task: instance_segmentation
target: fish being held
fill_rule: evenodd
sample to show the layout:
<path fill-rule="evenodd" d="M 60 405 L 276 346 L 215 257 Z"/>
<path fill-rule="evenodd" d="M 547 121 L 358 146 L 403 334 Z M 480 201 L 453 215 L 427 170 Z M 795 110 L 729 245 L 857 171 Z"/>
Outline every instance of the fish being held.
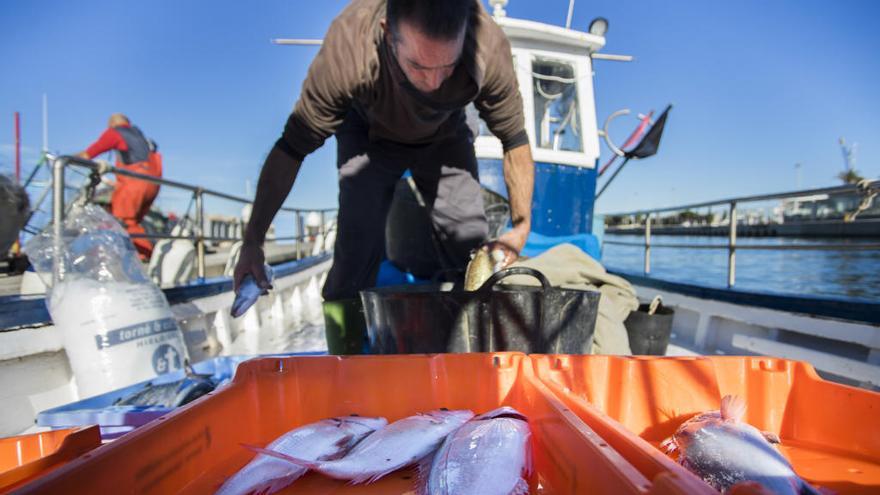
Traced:
<path fill-rule="evenodd" d="M 464 286 L 464 291 L 475 291 L 481 287 L 493 274 L 499 271 L 504 265 L 504 252 L 500 250 L 495 250 L 490 253 L 487 247 L 483 246 L 472 252 L 471 259 L 466 268 Z"/>
<path fill-rule="evenodd" d="M 502 407 L 476 417 L 447 437 L 442 446 L 431 459 L 427 459 L 419 468 L 422 479 L 421 494 L 426 495 L 479 494 L 484 495 L 524 495 L 529 493 L 529 486 L 522 473 L 531 473 L 531 452 L 529 442 L 530 432 L 526 417 L 511 407 Z"/>
<path fill-rule="evenodd" d="M 235 296 L 230 312 L 232 316 L 236 318 L 242 315 L 257 301 L 260 296 L 268 294 L 268 290 L 259 287 L 252 275 L 248 274 L 244 278 Z M 264 271 L 268 282 L 272 282 L 274 274 L 272 268 L 268 265 L 264 265 Z"/>
<path fill-rule="evenodd" d="M 823 492 L 811 486 L 797 475 L 788 461 L 771 443 L 779 443 L 779 438 L 771 433 L 765 433 L 742 421 L 747 406 L 741 398 L 729 395 L 722 398 L 720 410 L 699 414 L 683 423 L 673 435 L 660 445 L 668 453 L 678 452 L 678 462 L 683 466 L 723 493 L 728 493 L 735 485 L 745 482 L 756 482 L 773 493 L 781 495 L 818 494 Z"/>
<path fill-rule="evenodd" d="M 404 418 L 393 423 L 369 436 L 357 445 L 344 457 L 337 460 L 313 461 L 256 448 L 255 450 L 321 473 L 332 478 L 349 481 L 354 484 L 361 483 L 371 483 L 396 470 L 416 463 L 435 451 L 449 434 L 455 431 L 474 416 L 473 412 L 468 410 L 450 410 L 441 409 Z"/>
<path fill-rule="evenodd" d="M 366 436 L 387 425 L 387 419 L 379 417 L 346 416 L 326 419 L 299 427 L 282 435 L 267 446 L 266 450 L 313 461 L 329 460 L 341 457 Z M 216 493 L 224 495 L 256 493 L 261 494 L 271 494 L 287 486 L 306 473 L 308 469 L 268 455 L 258 454 L 252 461 L 227 480 Z"/>

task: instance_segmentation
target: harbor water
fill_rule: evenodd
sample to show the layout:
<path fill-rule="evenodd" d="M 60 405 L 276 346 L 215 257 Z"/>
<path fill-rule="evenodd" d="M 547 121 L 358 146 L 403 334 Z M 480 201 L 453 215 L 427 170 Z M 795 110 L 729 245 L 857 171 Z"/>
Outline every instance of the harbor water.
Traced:
<path fill-rule="evenodd" d="M 736 290 L 767 292 L 791 295 L 866 299 L 873 301 L 880 300 L 880 250 L 755 250 L 741 249 L 736 251 Z M 650 277 L 659 279 L 711 287 L 727 287 L 728 249 L 662 248 L 661 244 L 711 244 L 726 248 L 727 239 L 723 237 L 697 236 L 656 236 L 652 237 Z M 644 268 L 644 247 L 608 244 L 607 241 L 643 243 L 645 238 L 640 236 L 605 234 L 601 260 L 608 270 L 641 275 Z M 781 247 L 795 245 L 833 243 L 843 245 L 863 243 L 876 243 L 876 239 L 825 239 L 765 238 L 737 238 L 737 245 L 777 245 Z"/>

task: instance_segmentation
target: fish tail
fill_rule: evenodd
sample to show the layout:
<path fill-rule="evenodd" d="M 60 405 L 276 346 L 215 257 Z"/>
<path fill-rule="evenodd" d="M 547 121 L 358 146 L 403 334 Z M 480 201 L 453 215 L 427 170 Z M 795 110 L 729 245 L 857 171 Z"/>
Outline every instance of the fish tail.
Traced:
<path fill-rule="evenodd" d="M 241 445 L 245 448 L 254 452 L 286 461 L 292 464 L 310 469 L 317 469 L 320 465 L 320 463 L 297 458 L 272 450 L 252 445 L 242 443 Z"/>
<path fill-rule="evenodd" d="M 215 495 L 243 495 L 247 494 L 258 495 L 269 495 L 278 492 L 291 484 L 302 476 L 307 471 L 303 470 L 296 474 L 292 474 L 263 481 L 258 481 L 255 483 L 253 479 L 254 473 L 246 470 L 242 470 L 231 477 L 216 491 Z"/>
<path fill-rule="evenodd" d="M 721 402 L 720 413 L 723 420 L 741 421 L 745 414 L 746 408 L 746 403 L 741 397 L 733 395 L 727 395 L 722 398 Z"/>
<path fill-rule="evenodd" d="M 667 454 L 671 454 L 678 449 L 677 445 L 673 436 L 668 438 L 661 443 L 660 448 Z"/>
<path fill-rule="evenodd" d="M 417 493 L 419 495 L 431 495 L 429 491 L 429 481 L 434 460 L 436 456 L 439 452 L 434 452 L 424 457 L 416 464 L 417 476 L 418 480 Z"/>
<path fill-rule="evenodd" d="M 531 492 L 527 481 L 520 477 L 517 482 L 513 489 L 509 495 L 527 495 Z"/>

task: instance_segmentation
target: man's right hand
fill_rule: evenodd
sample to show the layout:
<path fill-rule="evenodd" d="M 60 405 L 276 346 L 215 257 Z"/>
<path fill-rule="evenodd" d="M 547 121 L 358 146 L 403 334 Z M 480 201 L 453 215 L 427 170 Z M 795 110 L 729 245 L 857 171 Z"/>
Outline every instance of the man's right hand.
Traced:
<path fill-rule="evenodd" d="M 272 289 L 272 285 L 267 279 L 264 268 L 265 259 L 263 250 L 261 246 L 250 244 L 244 244 L 241 249 L 239 259 L 234 271 L 233 282 L 234 280 L 234 291 L 237 293 L 246 276 L 251 275 L 261 289 L 266 290 Z"/>

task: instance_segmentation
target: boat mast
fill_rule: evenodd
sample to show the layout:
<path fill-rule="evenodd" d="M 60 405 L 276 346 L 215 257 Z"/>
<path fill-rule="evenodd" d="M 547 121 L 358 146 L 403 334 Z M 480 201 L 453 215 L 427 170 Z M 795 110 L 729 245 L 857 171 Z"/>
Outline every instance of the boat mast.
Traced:
<path fill-rule="evenodd" d="M 572 19 L 575 0 L 570 0 L 569 3 L 568 11 L 565 26 L 566 30 L 571 28 L 571 23 Z"/>
<path fill-rule="evenodd" d="M 42 150 L 44 154 L 49 152 L 48 145 L 48 104 L 47 95 L 43 92 L 42 99 L 42 133 L 43 143 Z"/>

